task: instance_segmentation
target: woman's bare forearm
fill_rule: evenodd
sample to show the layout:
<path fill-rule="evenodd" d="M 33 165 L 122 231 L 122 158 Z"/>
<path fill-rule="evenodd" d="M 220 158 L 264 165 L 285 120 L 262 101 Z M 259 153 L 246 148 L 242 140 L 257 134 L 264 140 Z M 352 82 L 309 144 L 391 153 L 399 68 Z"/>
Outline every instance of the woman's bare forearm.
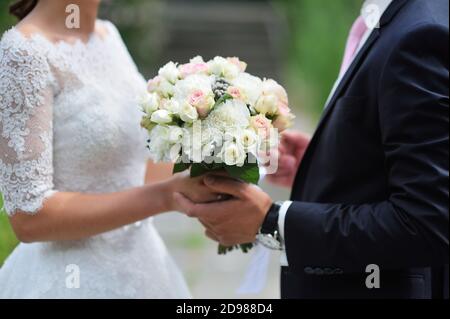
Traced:
<path fill-rule="evenodd" d="M 29 215 L 18 213 L 11 217 L 11 223 L 19 239 L 24 242 L 53 241 L 60 241 L 77 240 L 93 236 L 122 227 L 172 209 L 171 204 L 171 198 L 172 190 L 169 182 L 162 182 L 115 193 L 94 195 L 77 193 L 57 193 L 46 200 L 42 209 L 35 215 Z"/>
<path fill-rule="evenodd" d="M 146 184 L 150 184 L 164 181 L 170 178 L 173 174 L 173 170 L 174 164 L 170 163 L 155 163 L 151 161 L 147 161 L 147 168 L 146 172 L 145 181 Z"/>

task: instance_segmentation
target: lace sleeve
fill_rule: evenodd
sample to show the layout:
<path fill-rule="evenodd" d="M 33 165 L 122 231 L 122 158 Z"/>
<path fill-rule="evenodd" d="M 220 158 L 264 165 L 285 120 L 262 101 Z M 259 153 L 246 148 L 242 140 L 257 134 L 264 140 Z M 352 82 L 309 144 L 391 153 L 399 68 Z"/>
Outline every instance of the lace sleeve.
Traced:
<path fill-rule="evenodd" d="M 21 45 L 11 45 L 6 41 L 1 41 L 0 46 L 0 191 L 3 195 L 4 201 L 4 208 L 9 215 L 19 212 L 31 214 L 37 213 L 42 206 L 44 199 L 53 194 L 52 135 L 52 125 L 53 79 L 50 68 L 44 55 L 37 50 Z"/>

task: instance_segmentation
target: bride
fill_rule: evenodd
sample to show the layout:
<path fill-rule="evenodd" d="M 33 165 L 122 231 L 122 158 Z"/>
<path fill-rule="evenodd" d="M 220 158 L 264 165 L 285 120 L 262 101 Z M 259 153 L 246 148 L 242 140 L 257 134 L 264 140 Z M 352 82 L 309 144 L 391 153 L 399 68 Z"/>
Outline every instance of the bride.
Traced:
<path fill-rule="evenodd" d="M 171 259 L 150 218 L 160 213 L 177 209 L 172 198 L 173 192 L 181 192 L 195 201 L 211 201 L 219 197 L 208 190 L 201 179 L 191 179 L 184 175 L 178 175 L 167 180 L 143 186 L 146 164 L 145 136 L 139 127 L 140 113 L 134 100 L 146 87 L 116 28 L 109 22 L 97 20 L 97 11 L 101 0 L 20 0 L 10 10 L 21 20 L 18 25 L 5 33 L 0 43 L 0 191 L 4 197 L 4 205 L 15 233 L 22 242 L 8 259 L 0 270 L 0 298 L 190 298 L 189 292 L 183 278 Z M 79 29 L 69 29 L 65 27 L 66 7 L 70 4 L 78 4 L 81 13 Z M 70 276 L 80 277 L 71 283 Z"/>

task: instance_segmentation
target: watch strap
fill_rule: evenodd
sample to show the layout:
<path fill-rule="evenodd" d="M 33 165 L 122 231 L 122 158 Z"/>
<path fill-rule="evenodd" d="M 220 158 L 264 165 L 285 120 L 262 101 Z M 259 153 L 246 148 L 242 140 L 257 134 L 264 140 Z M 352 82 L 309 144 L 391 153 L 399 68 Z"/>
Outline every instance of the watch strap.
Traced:
<path fill-rule="evenodd" d="M 279 213 L 282 206 L 282 203 L 278 202 L 274 202 L 276 203 L 273 203 L 262 225 L 260 232 L 263 234 L 267 234 L 274 235 L 278 230 L 278 223 Z"/>

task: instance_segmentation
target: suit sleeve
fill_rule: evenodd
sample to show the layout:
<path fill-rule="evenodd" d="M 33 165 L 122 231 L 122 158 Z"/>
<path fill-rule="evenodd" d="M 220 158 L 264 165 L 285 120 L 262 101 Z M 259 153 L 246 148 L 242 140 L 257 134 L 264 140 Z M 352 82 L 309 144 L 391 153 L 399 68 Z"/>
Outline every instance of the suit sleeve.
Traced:
<path fill-rule="evenodd" d="M 449 57 L 448 29 L 437 25 L 420 25 L 406 33 L 393 48 L 382 71 L 379 87 L 379 120 L 385 157 L 385 165 L 389 188 L 389 195 L 386 201 L 361 205 L 329 204 L 294 202 L 287 213 L 285 228 L 285 242 L 289 266 L 293 272 L 303 272 L 306 267 L 332 267 L 341 269 L 344 273 L 363 272 L 368 264 L 377 264 L 382 269 L 394 269 L 444 265 L 449 263 L 449 103 Z"/>

